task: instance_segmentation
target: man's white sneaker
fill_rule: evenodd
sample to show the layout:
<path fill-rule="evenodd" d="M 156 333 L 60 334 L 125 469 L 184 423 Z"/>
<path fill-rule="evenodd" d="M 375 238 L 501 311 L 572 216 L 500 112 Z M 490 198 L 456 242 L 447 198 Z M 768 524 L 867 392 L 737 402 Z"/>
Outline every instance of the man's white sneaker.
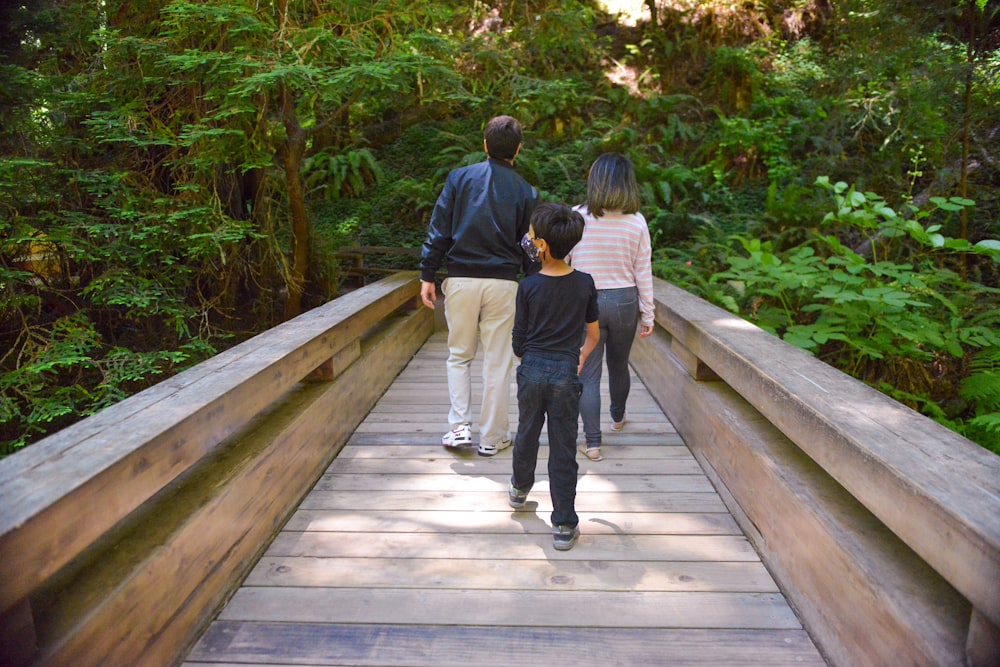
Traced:
<path fill-rule="evenodd" d="M 472 444 L 472 439 L 471 426 L 468 424 L 462 424 L 442 436 L 442 444 L 446 447 L 459 447 Z"/>
<path fill-rule="evenodd" d="M 505 438 L 500 441 L 492 445 L 485 445 L 481 442 L 478 448 L 478 452 L 480 456 L 493 456 L 499 452 L 511 446 L 512 442 L 509 438 Z"/>

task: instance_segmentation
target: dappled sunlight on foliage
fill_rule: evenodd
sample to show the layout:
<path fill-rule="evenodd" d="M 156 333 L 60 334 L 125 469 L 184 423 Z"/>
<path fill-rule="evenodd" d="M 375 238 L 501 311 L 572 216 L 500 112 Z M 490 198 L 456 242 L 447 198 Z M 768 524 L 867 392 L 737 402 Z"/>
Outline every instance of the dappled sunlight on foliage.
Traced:
<path fill-rule="evenodd" d="M 1000 237 L 1000 77 L 1000 23 L 992 3 L 902 2 L 803 0 L 738 3 L 715 0 L 544 0 L 528 3 L 350 0 L 273 4 L 235 0 L 157 2 L 29 4 L 2 10 L 0 142 L 0 374 L 4 385 L 0 441 L 18 447 L 340 293 L 343 271 L 335 250 L 346 245 L 420 246 L 430 212 L 448 170 L 483 159 L 482 124 L 500 112 L 518 116 L 526 130 L 517 168 L 548 199 L 574 204 L 583 201 L 587 166 L 603 151 L 628 154 L 639 177 L 659 275 L 733 310 L 970 436 L 996 433 L 989 370 L 975 364 L 993 348 L 982 332 L 998 325 L 1000 274 L 990 244 Z M 386 268 L 408 268 L 403 255 Z"/>

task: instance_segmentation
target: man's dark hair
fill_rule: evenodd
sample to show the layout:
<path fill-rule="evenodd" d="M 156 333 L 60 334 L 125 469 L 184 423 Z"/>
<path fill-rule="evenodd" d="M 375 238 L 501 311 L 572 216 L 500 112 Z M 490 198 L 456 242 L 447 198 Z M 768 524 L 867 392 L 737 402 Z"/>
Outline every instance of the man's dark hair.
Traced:
<path fill-rule="evenodd" d="M 501 115 L 490 120 L 487 124 L 484 133 L 488 153 L 492 158 L 510 160 L 515 157 L 518 147 L 522 142 L 522 130 L 519 122 L 511 116 Z"/>
<path fill-rule="evenodd" d="M 566 206 L 555 203 L 547 202 L 538 205 L 533 212 L 530 221 L 536 239 L 543 239 L 548 243 L 550 255 L 556 259 L 563 259 L 581 239 L 584 231 L 584 220 L 581 214 Z"/>

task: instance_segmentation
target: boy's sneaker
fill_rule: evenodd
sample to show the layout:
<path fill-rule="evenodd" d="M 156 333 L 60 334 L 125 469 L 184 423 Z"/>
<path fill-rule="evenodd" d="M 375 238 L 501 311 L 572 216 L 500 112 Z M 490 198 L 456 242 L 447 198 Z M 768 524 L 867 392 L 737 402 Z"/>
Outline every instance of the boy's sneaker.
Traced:
<path fill-rule="evenodd" d="M 472 444 L 472 439 L 471 426 L 468 424 L 462 424 L 442 436 L 442 444 L 446 447 L 458 447 Z"/>
<path fill-rule="evenodd" d="M 528 491 L 520 491 L 511 484 L 509 487 L 509 506 L 515 509 L 522 509 L 524 506 L 528 495 Z"/>
<path fill-rule="evenodd" d="M 485 445 L 481 442 L 478 448 L 478 452 L 480 456 L 493 456 L 499 452 L 511 446 L 512 443 L 510 438 L 505 438 L 500 441 L 492 445 Z"/>
<path fill-rule="evenodd" d="M 578 527 L 572 527 L 561 525 L 553 528 L 553 545 L 555 549 L 562 551 L 568 550 L 572 548 L 576 542 L 580 534 Z"/>

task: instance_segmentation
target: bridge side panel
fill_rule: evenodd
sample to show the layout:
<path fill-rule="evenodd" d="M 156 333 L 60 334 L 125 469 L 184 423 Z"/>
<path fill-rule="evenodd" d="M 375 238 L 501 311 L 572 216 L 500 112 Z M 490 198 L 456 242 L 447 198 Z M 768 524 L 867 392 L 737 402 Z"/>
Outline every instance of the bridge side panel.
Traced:
<path fill-rule="evenodd" d="M 970 604 L 726 383 L 697 381 L 673 354 L 669 334 L 658 328 L 652 337 L 633 347 L 632 362 L 637 372 L 708 473 L 827 659 L 834 665 L 885 664 L 960 664 Z"/>
<path fill-rule="evenodd" d="M 303 378 L 419 293 L 416 273 L 389 278 L 328 303 L 264 333 L 178 375 L 106 409 L 0 461 L 0 579 L 0 612 L 11 608 L 114 527 L 121 520 L 183 474 Z"/>
<path fill-rule="evenodd" d="M 123 575 L 112 554 L 97 554 L 83 584 L 62 592 L 64 614 L 67 596 L 92 597 L 99 601 L 39 662 L 52 665 L 172 664 L 185 652 L 250 569 L 282 525 L 406 363 L 433 331 L 432 316 L 421 308 L 379 333 L 376 340 L 362 346 L 361 355 L 331 383 L 302 385 L 285 400 L 249 425 L 221 459 L 194 473 L 179 490 L 145 512 L 124 544 L 147 556 Z M 159 546 L 148 548 L 155 529 L 150 522 L 163 521 L 177 518 L 170 533 L 159 537 Z M 114 590 L 109 592 L 101 583 L 115 580 Z M 130 619 L 127 625 L 117 623 L 122 618 Z"/>
<path fill-rule="evenodd" d="M 309 387 L 311 379 L 333 380 L 341 395 L 330 403 L 346 416 L 336 427 L 353 430 L 354 408 L 366 411 L 433 330 L 433 318 L 416 301 L 419 283 L 415 272 L 391 277 L 293 319 L 0 462 L 0 610 L 0 665 L 67 664 L 58 653 L 78 636 L 85 637 L 92 619 L 105 619 L 93 642 L 79 643 L 82 655 L 112 643 L 149 648 L 190 610 L 182 607 L 202 593 L 214 594 L 199 568 L 209 567 L 212 577 L 230 575 L 244 553 L 233 545 L 261 526 L 270 531 L 268 518 L 256 512 L 289 509 L 271 498 L 259 490 L 283 475 L 292 474 L 281 486 L 294 490 L 308 474 L 312 452 L 300 440 L 321 431 L 328 440 L 323 454 L 332 456 L 340 436 L 312 417 L 275 431 L 273 415 L 288 412 L 296 399 L 325 392 Z M 225 520 L 192 532 L 194 543 L 176 539 L 190 522 L 170 504 L 182 498 L 193 521 L 211 511 Z M 145 576 L 158 606 L 148 607 L 136 583 Z M 269 421 L 273 440 L 285 443 L 280 451 L 262 436 Z M 375 347 L 388 330 L 398 334 L 395 341 Z M 152 564 L 159 558 L 170 565 L 163 570 Z M 177 608 L 169 602 L 185 590 Z M 75 653 L 71 664 L 83 664 Z M 317 474 L 326 466 L 313 463 Z"/>
<path fill-rule="evenodd" d="M 660 280 L 656 287 L 658 322 L 804 452 L 965 597 L 993 626 L 1000 626 L 1000 502 L 1000 457 L 745 321 Z"/>
<path fill-rule="evenodd" d="M 57 591 L 58 604 L 47 614 L 39 609 L 44 634 L 58 634 L 53 643 L 45 647 L 35 663 L 57 665 L 172 664 L 180 658 L 254 564 L 268 544 L 388 386 L 433 331 L 433 319 L 429 311 L 421 308 L 394 322 L 361 348 L 360 355 L 330 383 L 306 383 L 249 425 L 217 458 L 192 473 L 177 489 L 143 510 L 113 550 L 95 552 L 67 588 Z M 156 524 L 169 524 L 169 530 L 159 531 Z"/>

